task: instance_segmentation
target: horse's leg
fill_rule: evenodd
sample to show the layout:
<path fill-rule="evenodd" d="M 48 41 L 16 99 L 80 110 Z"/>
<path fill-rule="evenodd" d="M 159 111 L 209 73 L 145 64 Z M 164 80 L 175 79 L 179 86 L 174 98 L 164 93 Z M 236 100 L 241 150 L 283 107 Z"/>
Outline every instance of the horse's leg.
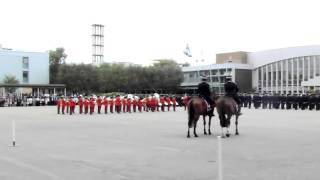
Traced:
<path fill-rule="evenodd" d="M 212 116 L 210 114 L 209 117 L 209 126 L 208 131 L 210 136 L 211 134 L 211 129 L 210 131 L 211 124 L 211 120 Z"/>
<path fill-rule="evenodd" d="M 204 134 L 207 135 L 206 128 L 206 122 L 205 115 L 203 115 L 203 120 L 204 130 Z"/>
<path fill-rule="evenodd" d="M 197 137 L 198 137 L 197 133 L 196 132 L 197 121 L 199 120 L 199 116 L 197 116 L 194 121 L 194 136 Z"/>
<path fill-rule="evenodd" d="M 232 115 L 227 115 L 227 131 L 226 136 L 229 137 L 230 137 L 230 133 L 229 128 L 230 130 L 230 122 Z"/>
<path fill-rule="evenodd" d="M 238 130 L 238 115 L 236 115 L 235 126 L 236 124 L 236 131 L 235 135 L 239 135 Z"/>
<path fill-rule="evenodd" d="M 188 127 L 187 139 L 188 138 L 190 138 L 190 131 L 189 133 L 190 127 Z"/>
<path fill-rule="evenodd" d="M 225 138 L 224 130 L 223 126 L 222 122 L 223 123 L 225 117 L 222 117 L 225 115 L 219 115 L 220 122 L 221 130 L 221 137 L 224 138 Z"/>

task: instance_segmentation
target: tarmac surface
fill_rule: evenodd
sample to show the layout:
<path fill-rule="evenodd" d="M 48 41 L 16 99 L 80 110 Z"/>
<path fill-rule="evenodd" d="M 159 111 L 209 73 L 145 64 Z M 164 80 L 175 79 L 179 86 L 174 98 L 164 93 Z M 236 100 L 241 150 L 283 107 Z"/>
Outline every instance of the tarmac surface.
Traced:
<path fill-rule="evenodd" d="M 203 120 L 199 120 L 197 130 L 199 137 L 186 138 L 187 132 L 187 113 L 181 109 L 176 112 L 152 112 L 117 114 L 71 115 L 56 115 L 56 107 L 14 107 L 10 108 L 0 108 L 0 180 L 101 180 L 189 180 L 211 180 L 218 179 L 217 150 L 217 136 L 222 132 L 218 124 L 217 117 L 213 117 L 212 128 L 213 135 L 203 135 Z M 320 180 L 320 111 L 243 109 L 243 114 L 239 119 L 239 136 L 234 136 L 234 118 L 231 127 L 232 137 L 222 139 L 223 180 Z M 8 146 L 12 141 L 12 120 L 15 120 L 17 148 Z"/>

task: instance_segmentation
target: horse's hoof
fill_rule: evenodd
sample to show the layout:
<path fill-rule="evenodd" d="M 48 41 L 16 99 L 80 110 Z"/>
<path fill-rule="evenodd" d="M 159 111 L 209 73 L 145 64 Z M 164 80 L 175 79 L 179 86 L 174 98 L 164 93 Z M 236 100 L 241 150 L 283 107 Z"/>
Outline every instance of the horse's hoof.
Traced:
<path fill-rule="evenodd" d="M 204 135 L 207 135 L 207 132 L 204 132 Z"/>
<path fill-rule="evenodd" d="M 239 135 L 238 131 L 237 133 L 236 131 L 235 135 Z"/>
<path fill-rule="evenodd" d="M 193 135 L 196 137 L 198 137 L 198 135 Z"/>
<path fill-rule="evenodd" d="M 211 132 L 209 132 L 209 135 L 211 135 Z"/>
<path fill-rule="evenodd" d="M 226 134 L 226 137 L 230 137 L 230 134 Z"/>

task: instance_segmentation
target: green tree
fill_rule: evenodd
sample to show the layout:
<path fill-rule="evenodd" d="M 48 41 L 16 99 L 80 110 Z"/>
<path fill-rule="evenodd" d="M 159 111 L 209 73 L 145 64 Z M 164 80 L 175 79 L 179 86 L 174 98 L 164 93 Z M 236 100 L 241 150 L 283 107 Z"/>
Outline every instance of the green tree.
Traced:
<path fill-rule="evenodd" d="M 61 48 L 56 48 L 56 50 L 50 50 L 49 55 L 50 73 L 50 83 L 57 83 L 56 78 L 57 80 L 57 75 L 59 70 L 59 66 L 60 68 L 61 64 L 65 64 L 65 59 L 67 58 L 67 54 L 65 54 L 65 49 L 60 47 Z"/>
<path fill-rule="evenodd" d="M 3 83 L 6 84 L 12 85 L 17 84 L 19 84 L 19 80 L 17 80 L 15 76 L 11 75 L 5 75 L 4 80 L 3 78 Z M 10 87 L 11 88 L 6 88 L 6 91 L 10 93 L 11 93 L 15 92 L 16 88 Z"/>

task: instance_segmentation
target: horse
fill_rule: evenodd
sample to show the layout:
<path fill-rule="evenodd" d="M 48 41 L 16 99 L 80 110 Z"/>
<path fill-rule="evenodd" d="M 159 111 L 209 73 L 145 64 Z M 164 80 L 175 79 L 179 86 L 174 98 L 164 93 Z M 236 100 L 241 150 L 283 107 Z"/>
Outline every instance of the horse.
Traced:
<path fill-rule="evenodd" d="M 227 128 L 227 131 L 226 136 L 229 137 L 230 135 L 229 130 L 231 117 L 232 117 L 234 114 L 236 119 L 235 123 L 236 127 L 236 131 L 235 135 L 239 135 L 238 128 L 238 118 L 239 116 L 237 112 L 237 104 L 235 100 L 231 97 L 225 96 L 221 96 L 215 100 L 215 104 L 217 109 L 217 112 L 219 116 L 221 129 L 221 136 L 224 137 L 225 137 L 224 131 L 224 128 Z"/>
<path fill-rule="evenodd" d="M 198 121 L 200 116 L 202 115 L 203 117 L 204 130 L 204 134 L 207 135 L 206 126 L 206 122 L 205 117 L 208 116 L 209 116 L 209 124 L 208 131 L 209 135 L 211 135 L 211 131 L 210 128 L 211 124 L 211 120 L 212 116 L 214 116 L 213 112 L 214 110 L 214 104 L 211 105 L 211 110 L 207 111 L 207 104 L 205 100 L 203 98 L 199 97 L 194 97 L 190 99 L 187 104 L 188 116 L 188 129 L 187 138 L 190 138 L 190 128 L 194 127 L 194 131 L 193 132 L 195 137 L 199 137 L 198 136 L 196 132 L 197 122 Z"/>

